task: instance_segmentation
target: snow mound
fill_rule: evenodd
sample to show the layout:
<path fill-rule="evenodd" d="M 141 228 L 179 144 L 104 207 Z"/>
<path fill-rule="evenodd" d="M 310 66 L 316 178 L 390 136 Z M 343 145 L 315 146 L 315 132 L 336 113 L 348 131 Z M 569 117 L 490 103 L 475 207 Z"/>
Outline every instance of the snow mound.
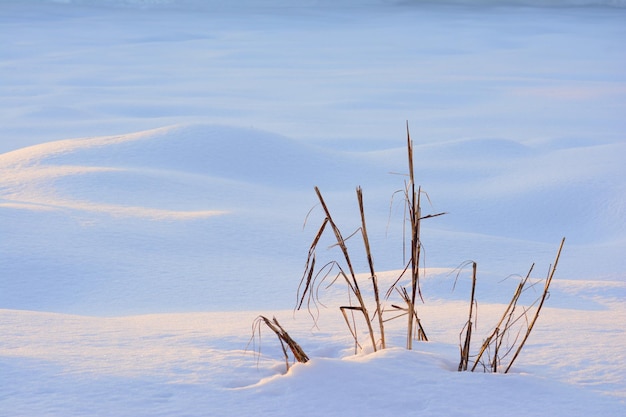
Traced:
<path fill-rule="evenodd" d="M 206 125 L 184 125 L 113 136 L 62 140 L 25 148 L 0 155 L 0 209 L 5 220 L 0 225 L 4 239 L 0 248 L 6 261 L 0 267 L 5 280 L 0 291 L 0 306 L 11 308 L 103 314 L 114 312 L 151 312 L 163 310 L 233 309 L 232 300 L 242 297 L 253 303 L 290 305 L 295 276 L 299 276 L 301 264 L 292 260 L 305 254 L 304 234 L 298 234 L 308 210 L 314 205 L 312 186 L 318 184 L 332 190 L 352 182 L 351 176 L 364 171 L 357 159 L 345 154 L 332 154 L 281 136 L 257 130 Z M 260 299 L 255 295 L 265 287 L 275 288 L 276 297 Z M 277 269 L 285 271 L 285 279 L 277 283 L 274 278 Z M 336 175 L 348 166 L 351 175 Z M 306 192 L 310 199 L 300 198 L 300 192 Z"/>
<path fill-rule="evenodd" d="M 624 403 L 594 391 L 605 390 L 619 396 L 624 383 L 623 362 L 618 361 L 620 345 L 609 331 L 619 327 L 609 316 L 625 313 L 617 304 L 613 311 L 593 314 L 593 322 L 581 320 L 588 313 L 571 311 L 571 326 L 564 326 L 566 319 L 560 312 L 546 310 L 539 330 L 547 326 L 547 332 L 537 331 L 519 363 L 524 367 L 508 374 L 456 372 L 458 353 L 456 329 L 450 337 L 432 336 L 444 340 L 416 344 L 414 352 L 395 346 L 375 353 L 352 355 L 349 349 L 339 352 L 335 346 L 350 347 L 350 340 L 340 336 L 347 332 L 337 310 L 333 320 L 323 324 L 324 333 L 310 333 L 308 324 L 296 319 L 288 322 L 289 329 L 309 354 L 333 346 L 333 355 L 313 355 L 308 364 L 294 364 L 286 374 L 277 341 L 265 336 L 261 356 L 245 349 L 255 312 L 166 314 L 103 318 L 20 311 L 0 310 L 0 329 L 5 338 L 0 348 L 0 368 L 7 377 L 0 380 L 0 390 L 8 394 L 4 401 L 27 415 L 40 415 L 50 411 L 51 404 L 65 416 L 97 415 L 105 408 L 123 409 L 123 415 L 212 415 L 314 416 L 323 415 L 358 416 L 415 412 L 432 416 L 466 415 L 559 416 L 620 415 Z M 451 303 L 426 311 L 429 330 L 448 325 L 458 311 Z M 562 343 L 566 334 L 587 331 L 594 328 L 594 339 L 582 345 Z M 596 363 L 598 348 L 609 349 L 606 362 Z M 292 312 L 282 310 L 280 317 L 292 317 Z M 13 398 L 28 399 L 13 403 Z"/>
<path fill-rule="evenodd" d="M 391 194 L 401 186 L 403 178 L 387 173 L 405 170 L 406 149 L 366 153 L 329 151 L 272 133 L 251 129 L 198 124 L 173 126 L 129 134 L 49 142 L 0 155 L 0 209 L 6 221 L 0 224 L 5 262 L 0 271 L 7 278 L 0 299 L 2 307 L 98 314 L 167 311 L 228 308 L 234 298 L 254 307 L 290 306 L 319 211 L 315 211 L 304 234 L 300 232 L 308 211 L 317 204 L 312 186 L 319 185 L 337 220 L 347 232 L 358 227 L 354 186 L 363 185 L 371 241 L 378 270 L 402 268 L 402 221 L 397 202 L 390 208 Z M 525 144 L 505 139 L 476 139 L 415 146 L 417 176 L 433 203 L 424 209 L 451 213 L 424 224 L 424 236 L 429 266 L 454 267 L 468 258 L 476 261 L 489 283 L 512 274 L 525 274 L 533 261 L 541 268 L 552 263 L 557 244 L 564 235 L 568 238 L 560 268 L 562 278 L 589 279 L 592 273 L 604 279 L 622 280 L 623 214 L 625 209 L 622 177 L 626 174 L 618 156 L 626 152 L 622 143 L 553 146 L 549 143 Z M 273 295 L 261 300 L 254 294 L 270 287 Z M 285 273 L 276 281 L 277 268 Z M 355 267 L 366 269 L 357 258 Z M 599 261 L 590 265 L 589 256 Z"/>
<path fill-rule="evenodd" d="M 207 201 L 207 196 L 219 195 L 222 200 L 251 188 L 261 186 L 311 186 L 310 180 L 325 181 L 314 173 L 319 169 L 330 179 L 333 172 L 345 164 L 331 154 L 280 136 L 256 130 L 203 125 L 169 127 L 131 134 L 103 137 L 65 140 L 38 145 L 0 155 L 2 206 L 38 210 L 64 209 L 103 212 L 118 216 L 128 216 L 170 219 L 195 218 L 223 214 L 224 210 L 214 207 L 224 204 L 219 201 Z M 192 206 L 199 209 L 184 211 L 179 208 Z M 153 207 L 140 207 L 143 201 Z M 234 184 L 241 188 L 234 191 Z"/>
<path fill-rule="evenodd" d="M 599 411 L 589 403 L 595 396 L 573 387 L 527 375 L 499 375 L 476 373 L 459 373 L 452 369 L 446 369 L 447 362 L 441 352 L 446 352 L 448 347 L 440 344 L 419 347 L 418 352 L 401 349 L 388 349 L 373 354 L 349 357 L 342 359 L 314 359 L 308 363 L 295 365 L 286 376 L 272 377 L 249 389 L 256 395 L 273 395 L 281 398 L 280 406 L 275 412 L 261 404 L 261 414 L 284 415 L 347 415 L 354 416 L 378 414 L 395 408 L 432 416 L 453 415 L 500 415 L 520 416 L 559 415 L 586 416 Z M 599 405 L 608 413 L 614 413 L 620 407 L 615 403 L 607 402 Z M 488 394 L 491 401 L 478 403 L 474 400 L 483 397 Z M 523 401 L 518 397 L 521 392 L 533 401 Z M 579 395 L 587 396 L 587 402 L 581 404 Z M 337 390 L 350 395 L 337 395 Z M 393 398 L 387 393 L 394 393 Z"/>

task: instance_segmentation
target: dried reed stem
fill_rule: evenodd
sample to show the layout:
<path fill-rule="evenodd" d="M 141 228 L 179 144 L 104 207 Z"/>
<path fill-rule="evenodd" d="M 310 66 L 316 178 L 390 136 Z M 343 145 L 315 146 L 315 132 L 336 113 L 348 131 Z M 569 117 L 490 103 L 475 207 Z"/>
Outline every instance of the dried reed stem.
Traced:
<path fill-rule="evenodd" d="M 534 316 L 527 328 L 527 330 L 514 355 L 511 361 L 507 367 L 504 373 L 508 373 L 518 356 L 525 344 L 538 318 L 543 305 L 549 293 L 549 287 L 556 271 L 561 252 L 565 242 L 565 236 L 562 240 L 557 253 L 554 264 L 550 270 L 545 282 L 544 290 L 541 299 Z"/>
<path fill-rule="evenodd" d="M 420 234 L 421 200 L 421 188 L 416 192 L 416 187 L 414 178 L 413 147 L 407 121 L 407 151 L 409 171 L 409 181 L 406 192 L 406 202 L 409 209 L 408 212 L 410 220 L 411 236 L 411 243 L 410 247 L 411 253 L 410 261 L 411 267 L 411 292 L 408 304 L 407 343 L 407 349 L 412 350 L 415 302 L 417 293 L 422 298 L 420 286 L 419 273 L 419 264 L 421 247 Z"/>
<path fill-rule="evenodd" d="M 328 223 L 331 227 L 335 235 L 337 243 L 342 252 L 349 271 L 350 275 L 342 274 L 351 291 L 357 299 L 359 305 L 359 309 L 363 314 L 371 340 L 374 352 L 377 350 L 375 334 L 374 333 L 368 311 L 359 286 L 356 277 L 345 241 L 339 229 L 335 223 L 326 204 L 318 187 L 315 188 L 316 193 L 325 213 Z"/>
<path fill-rule="evenodd" d="M 503 340 L 509 328 L 518 301 L 531 274 L 535 264 L 533 263 L 525 278 L 520 281 L 513 295 L 511 300 L 501 318 L 492 333 L 487 337 L 483 343 L 472 368 L 471 371 L 474 371 L 483 355 L 490 345 L 493 339 L 495 342 L 494 373 L 496 368 L 495 363 L 496 359 Z M 505 319 L 508 321 L 502 329 L 502 325 Z"/>
<path fill-rule="evenodd" d="M 464 342 L 461 347 L 461 357 L 458 369 L 458 371 L 466 371 L 468 366 L 469 360 L 471 340 L 473 322 L 472 324 L 472 318 L 474 314 L 473 309 L 475 302 L 475 296 L 476 276 L 477 266 L 476 262 L 472 262 L 472 285 L 470 301 L 469 313 L 468 320 L 466 324 L 466 333 Z"/>
<path fill-rule="evenodd" d="M 289 368 L 289 359 L 285 345 L 287 345 L 292 353 L 294 358 L 297 362 L 304 363 L 308 362 L 309 358 L 303 350 L 295 340 L 291 338 L 287 331 L 283 328 L 275 317 L 271 320 L 261 314 L 257 319 L 262 321 L 275 333 L 279 340 L 285 359 L 287 371 Z M 260 326 L 259 328 L 259 335 L 260 333 Z"/>
<path fill-rule="evenodd" d="M 296 310 L 300 309 L 307 294 L 309 295 L 307 305 L 310 306 L 310 301 L 313 296 L 312 286 L 314 281 L 315 259 L 315 250 L 325 230 L 328 220 L 329 219 L 325 218 L 310 246 L 305 267 L 305 271 L 298 287 L 297 296 L 297 305 Z M 300 296 L 300 291 L 304 283 L 304 288 Z"/>
<path fill-rule="evenodd" d="M 376 305 L 376 314 L 378 318 L 381 343 L 381 349 L 385 349 L 386 345 L 383 318 L 378 286 L 376 273 L 375 273 L 367 231 L 364 209 L 362 191 L 361 187 L 357 187 L 357 196 L 361 218 L 361 231 L 369 267 L 370 273 Z"/>

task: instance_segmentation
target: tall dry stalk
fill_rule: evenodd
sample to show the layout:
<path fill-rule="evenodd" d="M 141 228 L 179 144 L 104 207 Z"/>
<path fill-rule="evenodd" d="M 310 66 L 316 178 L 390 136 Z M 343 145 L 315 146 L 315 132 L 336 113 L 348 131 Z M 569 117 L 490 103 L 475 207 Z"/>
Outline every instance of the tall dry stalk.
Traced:
<path fill-rule="evenodd" d="M 309 250 L 305 267 L 305 275 L 301 280 L 297 292 L 297 297 L 296 310 L 302 309 L 301 308 L 305 298 L 307 299 L 307 306 L 310 313 L 311 310 L 311 302 L 315 303 L 315 297 L 312 296 L 314 291 L 313 287 L 315 279 L 314 272 L 316 271 L 315 266 L 316 260 L 315 251 L 328 223 L 328 219 L 325 218 L 309 248 Z M 316 321 L 316 316 L 312 318 Z M 305 296 L 309 293 L 309 297 Z M 302 287 L 304 283 L 304 289 Z"/>
<path fill-rule="evenodd" d="M 409 174 L 409 180 L 405 187 L 405 198 L 406 210 L 409 220 L 410 233 L 411 237 L 410 246 L 410 254 L 409 263 L 401 275 L 410 268 L 410 284 L 409 297 L 405 298 L 408 313 L 406 346 L 410 351 L 413 345 L 415 324 L 415 320 L 417 316 L 415 305 L 416 305 L 417 295 L 423 301 L 420 282 L 420 260 L 422 248 L 421 233 L 421 221 L 426 219 L 443 215 L 447 213 L 440 213 L 423 216 L 421 214 L 421 198 L 422 192 L 421 187 L 417 186 L 415 182 L 413 148 L 413 143 L 410 136 L 409 126 L 407 121 L 407 151 Z M 388 297 L 400 279 L 398 279 L 387 292 Z"/>
<path fill-rule="evenodd" d="M 420 229 L 421 205 L 421 187 L 416 191 L 416 186 L 414 178 L 413 151 L 413 145 L 410 136 L 409 128 L 407 122 L 407 147 L 409 174 L 409 183 L 406 190 L 406 203 L 409 209 L 408 213 L 410 221 L 411 241 L 410 249 L 411 251 L 410 261 L 411 269 L 411 278 L 410 297 L 408 305 L 407 342 L 407 349 L 412 350 L 415 305 L 417 293 L 422 298 L 420 285 L 419 266 L 421 250 Z"/>
<path fill-rule="evenodd" d="M 547 277 L 545 283 L 543 292 L 538 306 L 534 316 L 532 320 L 528 326 L 526 332 L 515 353 L 511 361 L 506 368 L 505 373 L 509 373 L 508 372 L 519 355 L 527 340 L 539 316 L 540 312 L 547 297 L 549 293 L 549 288 L 555 273 L 561 253 L 563 247 L 565 242 L 565 236 L 562 240 L 558 250 L 554 264 L 550 269 Z"/>
<path fill-rule="evenodd" d="M 460 348 L 461 352 L 461 357 L 460 362 L 458 367 L 458 371 L 466 371 L 468 367 L 470 353 L 471 339 L 473 327 L 473 323 L 472 319 L 474 316 L 475 294 L 477 265 L 476 262 L 472 262 L 472 286 L 471 291 L 469 312 L 468 319 L 464 327 L 466 330 L 465 338 Z"/>
<path fill-rule="evenodd" d="M 348 306 L 348 309 L 352 310 L 361 311 L 366 323 L 372 344 L 373 350 L 377 351 L 376 340 L 367 308 L 367 307 L 360 289 L 345 240 L 342 235 L 340 230 L 334 221 L 318 187 L 314 188 L 330 225 L 336 238 L 337 244 L 341 250 L 345 261 L 349 271 L 349 276 L 342 272 L 342 274 L 352 293 L 356 297 L 358 304 L 356 307 Z"/>
<path fill-rule="evenodd" d="M 357 196 L 361 218 L 361 229 L 363 241 L 365 249 L 372 282 L 373 290 L 376 306 L 376 314 L 378 319 L 381 344 L 382 349 L 386 348 L 385 334 L 384 327 L 384 322 L 382 314 L 383 310 L 381 306 L 377 277 L 374 268 L 367 230 L 364 210 L 362 190 L 361 187 L 357 187 Z"/>
<path fill-rule="evenodd" d="M 525 286 L 531 274 L 535 264 L 533 263 L 525 278 L 520 281 L 513 295 L 511 300 L 502 316 L 492 332 L 483 342 L 475 361 L 471 371 L 475 370 L 485 352 L 493 345 L 494 347 L 494 357 L 490 365 L 490 367 L 493 372 L 497 372 L 497 367 L 500 360 L 499 352 L 501 351 L 503 341 L 510 329 L 513 322 L 515 322 L 514 315 L 518 301 L 522 294 Z"/>
<path fill-rule="evenodd" d="M 301 308 L 305 298 L 315 300 L 313 285 L 321 270 L 316 275 L 314 271 L 315 265 L 315 251 L 322 235 L 328 226 L 332 229 L 336 242 L 342 253 L 344 261 L 347 267 L 347 273 L 336 260 L 325 265 L 339 268 L 338 277 L 342 277 L 348 286 L 350 294 L 356 298 L 356 305 L 349 305 L 340 307 L 351 333 L 355 340 L 355 345 L 359 345 L 355 325 L 351 324 L 347 316 L 347 312 L 351 313 L 357 311 L 361 312 L 367 327 L 374 352 L 377 350 L 376 338 L 367 307 L 355 273 L 348 248 L 345 240 L 339 228 L 336 224 L 318 187 L 314 187 L 325 215 L 325 219 L 316 236 L 309 250 L 309 256 L 307 260 L 305 272 L 300 284 L 299 288 L 305 287 L 299 299 L 297 310 Z M 374 278 L 375 288 L 377 288 L 369 244 L 366 231 L 361 231 L 366 243 L 366 250 L 368 254 L 371 273 Z M 360 204 L 362 211 L 362 194 L 357 190 L 357 195 L 361 199 Z M 365 225 L 363 214 L 362 224 Z M 380 310 L 379 304 L 376 311 Z M 385 331 L 381 329 L 381 335 Z"/>

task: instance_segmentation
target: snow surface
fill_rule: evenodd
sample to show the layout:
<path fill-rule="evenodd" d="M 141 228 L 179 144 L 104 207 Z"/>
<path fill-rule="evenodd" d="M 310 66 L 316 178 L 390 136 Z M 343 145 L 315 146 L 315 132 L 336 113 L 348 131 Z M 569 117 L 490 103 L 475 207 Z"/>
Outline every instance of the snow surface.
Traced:
<path fill-rule="evenodd" d="M 0 0 L 0 335 L 0 416 L 426 415 L 619 416 L 626 414 L 626 212 L 626 118 L 626 4 L 620 0 L 518 1 L 320 1 L 244 0 L 228 2 L 189 0 Z M 357 355 L 337 307 L 347 302 L 340 284 L 322 293 L 317 328 L 307 311 L 292 312 L 309 245 L 322 218 L 312 187 L 318 185 L 346 236 L 359 225 L 354 187 L 362 185 L 375 266 L 386 289 L 402 269 L 402 204 L 394 192 L 403 187 L 406 172 L 405 123 L 408 119 L 414 143 L 417 180 L 428 193 L 427 211 L 449 213 L 424 222 L 426 275 L 423 282 L 424 304 L 417 307 L 430 340 L 406 352 L 401 321 L 389 322 L 390 349 L 374 353 L 368 345 Z M 563 235 L 567 238 L 550 296 L 526 347 L 511 374 L 457 373 L 459 334 L 466 319 L 470 280 L 463 274 L 455 286 L 454 268 L 470 258 L 478 263 L 478 325 L 473 339 L 477 345 L 498 320 L 520 276 L 535 262 L 533 278 L 545 277 Z M 286 370 L 279 344 L 267 330 L 250 344 L 253 321 L 259 314 L 277 317 L 313 360 Z M 350 242 L 358 272 L 368 270 L 357 241 Z M 331 248 L 318 254 L 330 261 L 336 254 Z"/>

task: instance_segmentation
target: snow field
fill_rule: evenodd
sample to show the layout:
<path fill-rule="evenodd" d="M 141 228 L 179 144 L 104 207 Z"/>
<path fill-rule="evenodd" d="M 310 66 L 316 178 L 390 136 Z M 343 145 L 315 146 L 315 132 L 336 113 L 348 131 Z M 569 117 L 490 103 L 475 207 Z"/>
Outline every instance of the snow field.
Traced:
<path fill-rule="evenodd" d="M 234 416 L 401 415 L 622 416 L 626 407 L 625 263 L 624 66 L 625 15 L 622 1 L 448 1 L 444 4 L 418 1 L 247 1 L 229 2 L 110 0 L 32 1 L 0 1 L 0 365 L 0 416 Z M 362 185 L 375 266 L 384 285 L 389 285 L 402 267 L 402 204 L 392 193 L 402 187 L 406 172 L 405 123 L 408 119 L 415 145 L 416 176 L 431 200 L 425 210 L 450 213 L 423 223 L 426 275 L 422 282 L 425 303 L 417 308 L 430 340 L 406 352 L 402 320 L 387 323 L 391 349 L 373 354 L 367 345 L 357 356 L 337 307 L 348 302 L 340 284 L 322 292 L 317 328 L 306 310 L 293 314 L 296 292 L 312 236 L 321 220 L 312 186 L 319 186 L 345 236 L 359 227 L 354 187 Z M 499 317 L 519 279 L 535 261 L 533 280 L 544 278 L 562 236 L 568 237 L 548 301 L 512 374 L 457 373 L 459 335 L 467 314 L 470 281 L 462 273 L 453 292 L 455 267 L 469 259 L 478 261 L 478 321 L 473 341 L 478 345 Z M 249 344 L 257 315 L 276 316 L 313 360 L 286 370 L 280 347 L 269 330 Z M 349 241 L 358 272 L 367 270 L 358 241 Z M 329 238 L 319 248 L 319 258 L 334 259 Z"/>

